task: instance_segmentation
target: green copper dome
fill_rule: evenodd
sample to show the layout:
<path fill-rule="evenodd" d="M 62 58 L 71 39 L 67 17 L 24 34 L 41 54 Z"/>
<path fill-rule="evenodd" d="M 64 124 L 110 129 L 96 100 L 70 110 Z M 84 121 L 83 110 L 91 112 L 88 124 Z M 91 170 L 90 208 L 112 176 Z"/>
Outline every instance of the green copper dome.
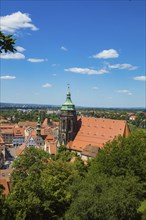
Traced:
<path fill-rule="evenodd" d="M 71 94 L 69 90 L 69 86 L 68 89 L 66 96 L 66 100 L 64 104 L 62 105 L 61 110 L 65 110 L 66 111 L 71 110 L 75 110 L 75 106 L 72 102 L 71 98 Z"/>

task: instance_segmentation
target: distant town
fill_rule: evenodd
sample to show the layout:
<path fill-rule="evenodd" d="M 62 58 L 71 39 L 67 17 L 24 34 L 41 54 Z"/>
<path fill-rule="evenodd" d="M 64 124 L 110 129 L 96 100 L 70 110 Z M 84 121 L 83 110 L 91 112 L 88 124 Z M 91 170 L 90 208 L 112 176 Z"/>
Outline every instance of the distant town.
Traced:
<path fill-rule="evenodd" d="M 84 133 L 79 125 L 79 121 L 81 117 L 82 122 L 87 127 L 92 126 L 92 132 L 96 133 L 97 132 L 99 133 L 98 129 L 93 128 L 95 123 L 98 125 L 100 122 L 94 122 L 98 119 L 103 121 L 103 125 L 101 125 L 107 129 L 110 125 L 111 122 L 116 122 L 115 126 L 120 127 L 119 121 L 125 121 L 127 124 L 129 132 L 133 131 L 137 128 L 146 129 L 146 110 L 141 108 L 126 109 L 116 108 L 101 108 L 75 107 L 71 99 L 71 95 L 69 91 L 67 94 L 66 101 L 61 107 L 59 106 L 27 104 L 1 103 L 0 128 L 0 168 L 5 169 L 10 168 L 13 160 L 22 153 L 27 146 L 32 146 L 37 147 L 49 152 L 51 155 L 55 155 L 60 141 L 60 144 L 68 145 L 69 147 L 69 142 L 77 138 L 79 133 Z M 95 156 L 97 152 L 99 147 L 101 147 L 99 143 L 90 142 L 84 143 L 84 140 L 81 141 L 85 144 L 84 148 L 88 144 L 95 145 Z M 91 120 L 90 125 L 86 122 L 85 123 L 86 119 Z M 105 137 L 106 141 L 112 139 Z M 102 131 L 102 137 L 106 131 Z M 117 133 L 111 136 L 118 136 L 118 133 Z M 91 139 L 92 134 L 90 134 L 88 138 Z M 76 151 L 78 149 L 72 149 Z M 124 135 L 124 134 L 119 133 L 119 134 Z M 73 126 L 72 128 L 69 126 Z"/>

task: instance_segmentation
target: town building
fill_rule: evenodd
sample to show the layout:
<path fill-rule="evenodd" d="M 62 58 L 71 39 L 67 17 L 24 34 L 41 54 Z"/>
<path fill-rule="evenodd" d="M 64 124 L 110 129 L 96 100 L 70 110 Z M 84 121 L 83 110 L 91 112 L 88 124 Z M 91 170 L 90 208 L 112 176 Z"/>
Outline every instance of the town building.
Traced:
<path fill-rule="evenodd" d="M 13 138 L 12 142 L 13 146 L 17 147 L 23 144 L 25 140 L 24 128 L 14 128 L 13 131 Z"/>
<path fill-rule="evenodd" d="M 83 160 L 87 160 L 90 158 L 95 157 L 99 149 L 103 148 L 106 143 L 111 141 L 115 139 L 119 136 L 126 137 L 128 137 L 130 131 L 126 120 L 116 120 L 99 118 L 89 117 L 77 117 L 75 106 L 72 102 L 71 98 L 71 94 L 68 87 L 68 90 L 65 103 L 62 105 L 61 110 L 60 116 L 59 135 L 59 142 L 58 147 L 62 145 L 66 145 L 68 150 L 72 151 L 77 152 L 78 156 L 79 154 Z"/>

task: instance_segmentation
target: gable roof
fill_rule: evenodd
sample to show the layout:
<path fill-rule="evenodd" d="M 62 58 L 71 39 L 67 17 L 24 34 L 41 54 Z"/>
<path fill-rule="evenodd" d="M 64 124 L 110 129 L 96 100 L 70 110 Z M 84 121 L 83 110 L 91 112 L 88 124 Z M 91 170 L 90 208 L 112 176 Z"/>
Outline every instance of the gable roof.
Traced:
<path fill-rule="evenodd" d="M 57 152 L 57 146 L 55 141 L 50 141 L 52 142 L 46 141 L 45 140 L 46 146 L 46 151 L 50 153 L 51 155 L 55 155 Z"/>
<path fill-rule="evenodd" d="M 13 169 L 6 169 L 4 170 L 0 170 L 0 184 L 3 185 L 4 189 L 4 190 L 3 194 L 6 195 L 8 195 L 10 191 L 10 174 L 12 173 Z"/>
<path fill-rule="evenodd" d="M 0 144 L 4 144 L 4 141 L 2 137 L 0 135 Z"/>
<path fill-rule="evenodd" d="M 23 144 L 17 148 L 15 152 L 16 153 L 16 157 L 17 156 L 21 155 L 24 151 L 26 147 L 26 144 L 25 143 Z"/>
<path fill-rule="evenodd" d="M 13 133 L 14 131 L 14 136 L 20 137 L 24 137 L 24 128 L 14 128 Z"/>
<path fill-rule="evenodd" d="M 3 194 L 6 195 L 8 195 L 10 191 L 9 184 L 9 180 L 8 182 L 7 178 L 1 178 L 0 181 L 0 183 L 4 188 Z"/>
<path fill-rule="evenodd" d="M 7 134 L 13 134 L 13 129 L 12 128 L 10 129 L 3 129 L 1 132 L 1 134 L 4 134 L 2 135 Z"/>
<path fill-rule="evenodd" d="M 23 122 L 18 122 L 18 126 L 21 127 L 29 127 L 36 128 L 37 124 L 37 122 L 27 121 Z"/>
<path fill-rule="evenodd" d="M 120 135 L 126 137 L 129 133 L 129 131 L 128 126 L 126 121 L 122 120 L 103 119 L 101 118 L 89 118 L 83 117 L 78 120 L 78 124 L 80 124 L 80 127 L 78 132 L 76 136 L 73 141 L 74 142 L 69 142 L 67 146 L 71 149 L 78 151 L 82 151 L 85 147 L 85 146 L 90 145 L 95 146 L 99 148 L 102 148 L 106 142 L 111 141 Z"/>

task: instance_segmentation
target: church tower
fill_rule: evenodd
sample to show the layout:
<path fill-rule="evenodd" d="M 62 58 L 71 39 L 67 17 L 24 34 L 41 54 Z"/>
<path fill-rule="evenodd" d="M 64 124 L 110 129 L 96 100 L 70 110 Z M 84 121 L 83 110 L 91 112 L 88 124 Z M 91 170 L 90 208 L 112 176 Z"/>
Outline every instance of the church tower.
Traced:
<path fill-rule="evenodd" d="M 38 116 L 38 121 L 36 131 L 36 136 L 40 136 L 41 134 L 41 125 L 40 118 Z"/>
<path fill-rule="evenodd" d="M 59 134 L 59 141 L 60 145 L 66 145 L 69 141 L 73 140 L 77 132 L 77 118 L 75 106 L 72 102 L 71 97 L 71 95 L 69 87 L 68 86 L 68 90 L 66 96 L 66 100 L 64 104 L 62 105 L 61 110 L 60 117 Z"/>

